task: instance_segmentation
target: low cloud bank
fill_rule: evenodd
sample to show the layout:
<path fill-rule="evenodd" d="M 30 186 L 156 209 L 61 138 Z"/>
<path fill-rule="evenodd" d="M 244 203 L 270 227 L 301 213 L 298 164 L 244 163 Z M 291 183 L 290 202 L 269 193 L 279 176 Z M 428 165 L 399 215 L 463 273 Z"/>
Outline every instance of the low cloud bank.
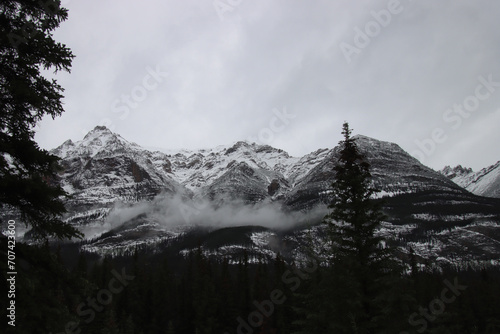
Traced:
<path fill-rule="evenodd" d="M 168 229 L 199 226 L 215 228 L 231 227 L 253 225 L 262 226 L 267 228 L 284 230 L 303 224 L 316 222 L 324 217 L 327 212 L 326 206 L 319 206 L 308 212 L 285 212 L 279 203 L 267 202 L 252 204 L 248 204 L 238 201 L 227 201 L 217 204 L 205 199 L 191 199 L 181 195 L 171 195 L 161 194 L 152 201 L 131 204 L 123 203 L 117 203 L 110 212 L 102 228 L 109 230 L 120 227 L 134 219 L 142 216 L 149 221 L 154 222 Z"/>

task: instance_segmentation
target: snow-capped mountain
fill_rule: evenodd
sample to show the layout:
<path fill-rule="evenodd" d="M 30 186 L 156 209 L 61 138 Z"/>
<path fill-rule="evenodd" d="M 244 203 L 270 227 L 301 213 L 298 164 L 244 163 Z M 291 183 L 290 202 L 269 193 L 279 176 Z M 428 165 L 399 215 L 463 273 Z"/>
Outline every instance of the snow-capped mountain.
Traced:
<path fill-rule="evenodd" d="M 88 202 L 112 202 L 116 200 L 135 200 L 152 198 L 162 191 L 173 192 L 178 190 L 181 186 L 171 176 L 169 172 L 170 166 L 168 161 L 163 155 L 145 150 L 134 143 L 130 143 L 118 135 L 113 133 L 105 127 L 97 127 L 85 136 L 80 142 L 73 143 L 70 139 L 51 152 L 62 159 L 63 172 L 60 176 L 64 190 L 77 197 L 85 195 Z"/>
<path fill-rule="evenodd" d="M 301 157 L 292 157 L 285 151 L 268 146 L 240 141 L 233 145 L 193 151 L 168 152 L 151 152 L 125 140 L 105 127 L 98 126 L 77 142 L 67 141 L 51 152 L 62 159 L 63 171 L 60 175 L 61 183 L 65 190 L 73 196 L 72 204 L 79 206 L 106 205 L 116 202 L 131 202 L 152 199 L 161 193 L 178 194 L 189 197 L 205 198 L 218 203 L 237 199 L 247 203 L 256 203 L 264 201 L 278 201 L 291 210 L 307 210 L 324 201 L 334 175 L 333 168 L 339 149 L 321 149 Z M 384 194 L 396 194 L 427 190 L 447 190 L 459 192 L 464 191 L 447 178 L 420 163 L 397 145 L 358 135 L 354 139 L 371 164 L 374 181 Z"/>
<path fill-rule="evenodd" d="M 484 168 L 477 172 L 473 172 L 471 168 L 464 168 L 460 165 L 453 168 L 447 166 L 440 172 L 458 185 L 479 196 L 500 198 L 500 160 L 495 164 Z"/>
<path fill-rule="evenodd" d="M 265 199 L 273 200 L 282 197 L 299 180 L 326 156 L 327 150 L 321 150 L 300 158 L 292 157 L 282 150 L 263 145 L 250 144 L 246 142 L 238 142 L 233 145 L 195 151 L 182 150 L 178 152 L 151 152 L 125 140 L 105 127 L 98 126 L 87 134 L 82 140 L 75 143 L 69 140 L 50 152 L 61 158 L 63 170 L 60 175 L 61 185 L 77 200 L 87 204 L 126 201 L 150 200 L 162 192 L 171 193 L 180 193 L 188 197 L 201 196 L 222 201 L 227 198 L 237 198 L 251 202 L 258 202 Z"/>
<path fill-rule="evenodd" d="M 70 140 L 66 141 L 59 147 L 50 152 L 60 157 L 62 170 L 59 174 L 59 181 L 61 185 L 71 196 L 66 205 L 68 212 L 66 219 L 77 226 L 96 222 L 101 223 L 110 211 L 112 206 L 119 202 L 136 202 L 142 200 L 150 200 L 162 192 L 169 193 L 176 193 L 184 188 L 168 173 L 170 167 L 161 154 L 149 152 L 113 133 L 105 127 L 97 127 L 91 131 L 80 141 L 74 143 Z"/>
<path fill-rule="evenodd" d="M 461 188 L 442 175 L 423 165 L 396 144 L 382 141 L 356 134 L 355 139 L 359 149 L 370 164 L 374 183 L 381 191 L 381 196 L 390 196 L 427 190 L 441 191 L 464 192 Z M 323 198 L 325 193 L 327 193 L 334 176 L 333 168 L 337 160 L 340 150 L 339 146 L 328 151 L 327 155 L 298 182 L 286 199 L 286 204 L 300 209 L 312 207 Z"/>
<path fill-rule="evenodd" d="M 172 247 L 182 255 L 189 250 L 193 238 L 201 242 L 205 252 L 211 256 L 229 256 L 241 253 L 244 248 L 260 256 L 271 256 L 277 252 L 294 257 L 301 257 L 297 246 L 314 232 L 319 241 L 322 233 L 320 225 L 312 228 L 304 223 L 318 224 L 326 212 L 330 186 L 334 177 L 333 170 L 341 148 L 320 149 L 300 157 L 292 157 L 287 152 L 270 146 L 240 141 L 232 145 L 199 150 L 150 151 L 128 141 L 104 127 L 96 127 L 78 142 L 67 141 L 51 152 L 61 158 L 62 169 L 58 181 L 71 196 L 67 203 L 68 212 L 65 219 L 83 230 L 89 240 L 82 246 L 85 251 L 116 254 L 140 246 L 158 248 Z M 400 244 L 401 252 L 405 253 L 408 242 L 422 258 L 447 261 L 451 255 L 466 261 L 488 261 L 500 254 L 500 204 L 499 200 L 475 196 L 442 174 L 423 165 L 395 144 L 359 135 L 354 137 L 359 148 L 370 164 L 375 185 L 382 190 L 379 196 L 384 197 L 387 221 L 381 232 Z M 471 253 L 456 250 L 463 245 L 475 246 Z"/>

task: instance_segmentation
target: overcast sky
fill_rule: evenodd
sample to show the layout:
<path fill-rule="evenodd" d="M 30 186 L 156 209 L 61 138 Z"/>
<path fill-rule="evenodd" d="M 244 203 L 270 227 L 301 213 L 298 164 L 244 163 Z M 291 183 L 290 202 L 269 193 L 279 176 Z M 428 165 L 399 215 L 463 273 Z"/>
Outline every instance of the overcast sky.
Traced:
<path fill-rule="evenodd" d="M 320 148 L 335 146 L 339 140 L 342 122 L 347 120 L 355 132 L 379 139 L 394 142 L 429 166 L 439 170 L 445 165 L 463 164 L 477 170 L 500 160 L 500 33 L 498 26 L 500 2 L 488 0 L 367 1 L 245 0 L 84 0 L 61 1 L 69 10 L 69 17 L 55 33 L 55 38 L 70 47 L 76 56 L 70 74 L 60 73 L 55 77 L 65 89 L 65 113 L 54 120 L 47 118 L 38 126 L 36 139 L 43 148 L 52 149 L 67 139 L 78 140 L 98 124 L 104 124 L 127 139 L 146 147 L 177 148 L 199 148 L 231 144 L 239 140 L 251 140 L 281 148 L 297 157 Z"/>

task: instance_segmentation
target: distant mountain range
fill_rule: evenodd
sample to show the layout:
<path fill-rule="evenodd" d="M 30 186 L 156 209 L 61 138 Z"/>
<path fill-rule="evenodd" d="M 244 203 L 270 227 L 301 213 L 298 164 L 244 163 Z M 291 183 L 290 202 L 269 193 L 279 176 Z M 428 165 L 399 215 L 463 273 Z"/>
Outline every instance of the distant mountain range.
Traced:
<path fill-rule="evenodd" d="M 446 166 L 443 170 L 439 171 L 458 185 L 477 195 L 482 196 L 500 198 L 500 160 L 495 164 L 484 168 L 477 172 L 473 172 L 471 168 L 465 168 L 460 165 L 453 168 Z"/>
<path fill-rule="evenodd" d="M 82 251 L 116 255 L 141 247 L 157 251 L 171 251 L 180 256 L 201 245 L 207 256 L 238 258 L 243 250 L 256 257 L 273 257 L 279 252 L 290 260 L 305 256 L 301 247 L 314 235 L 314 246 L 323 244 L 324 226 L 320 223 L 327 211 L 329 192 L 340 147 L 319 149 L 301 157 L 293 157 L 281 149 L 242 141 L 230 145 L 201 150 L 149 151 L 99 125 L 78 142 L 66 141 L 51 152 L 61 158 L 62 170 L 56 179 L 71 196 L 66 205 L 68 212 L 64 219 L 82 230 L 87 238 L 81 247 Z M 421 263 L 432 265 L 454 264 L 459 265 L 499 265 L 500 243 L 500 199 L 483 197 L 498 194 L 498 164 L 483 172 L 474 173 L 470 170 L 449 167 L 439 173 L 423 165 L 396 144 L 356 135 L 356 143 L 370 164 L 374 184 L 380 189 L 387 220 L 379 232 L 387 236 L 396 246 L 402 259 L 408 256 L 409 248 L 413 248 Z M 478 188 L 485 189 L 479 196 L 473 194 Z M 457 178 L 468 179 L 467 183 L 460 183 Z"/>
<path fill-rule="evenodd" d="M 182 194 L 188 198 L 199 197 L 221 204 L 226 201 L 239 200 L 247 204 L 268 201 L 281 203 L 286 210 L 307 210 L 323 202 L 334 176 L 333 171 L 338 149 L 321 149 L 301 157 L 292 157 L 285 151 L 268 146 L 240 141 L 232 145 L 194 151 L 182 150 L 175 152 L 152 152 L 126 140 L 104 127 L 96 127 L 81 141 L 74 143 L 69 140 L 50 152 L 62 158 L 64 172 L 60 174 L 62 186 L 75 197 L 73 202 L 78 204 L 109 203 L 117 201 L 129 201 L 150 200 L 161 193 Z M 385 196 L 427 190 L 451 191 L 459 193 L 465 191 L 446 177 L 423 165 L 404 151 L 398 145 L 358 135 L 354 138 L 372 165 L 372 172 L 376 186 L 382 190 Z"/>

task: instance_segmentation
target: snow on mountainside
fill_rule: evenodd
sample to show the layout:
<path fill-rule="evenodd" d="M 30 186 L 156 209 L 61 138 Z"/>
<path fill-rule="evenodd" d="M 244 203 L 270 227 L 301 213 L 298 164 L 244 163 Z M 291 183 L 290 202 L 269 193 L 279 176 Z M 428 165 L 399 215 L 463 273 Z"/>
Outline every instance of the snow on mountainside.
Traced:
<path fill-rule="evenodd" d="M 58 174 L 58 178 L 61 185 L 72 197 L 66 202 L 67 211 L 66 220 L 76 225 L 101 224 L 114 205 L 121 202 L 135 202 L 143 200 L 150 200 L 161 193 L 176 193 L 182 190 L 182 186 L 170 176 L 168 160 L 161 154 L 146 151 L 137 145 L 129 142 L 105 127 L 98 126 L 87 134 L 82 140 L 75 143 L 69 140 L 50 152 L 61 158 L 62 171 Z"/>
<path fill-rule="evenodd" d="M 87 134 L 82 140 L 74 143 L 69 140 L 50 152 L 60 157 L 63 170 L 58 177 L 63 188 L 73 197 L 67 202 L 68 211 L 67 220 L 78 225 L 102 221 L 116 203 L 132 203 L 142 201 L 150 201 L 162 193 L 179 195 L 188 198 L 205 198 L 221 203 L 227 200 L 241 200 L 247 203 L 254 203 L 265 200 L 273 201 L 281 198 L 315 166 L 326 156 L 328 150 L 319 150 L 301 158 L 292 157 L 282 150 L 265 145 L 258 145 L 245 142 L 238 142 L 233 145 L 194 151 L 182 150 L 175 152 L 164 153 L 158 151 L 152 152 L 126 140 L 102 126 L 98 126 Z"/>
<path fill-rule="evenodd" d="M 477 172 L 473 172 L 470 168 L 464 168 L 460 165 L 453 168 L 446 166 L 443 170 L 439 171 L 458 185 L 477 195 L 488 197 L 500 198 L 500 160 L 497 163 L 488 167 L 484 168 Z"/>
<path fill-rule="evenodd" d="M 196 194 L 209 196 L 213 199 L 219 193 L 226 193 L 230 190 L 225 183 L 224 179 L 234 180 L 248 175 L 247 182 L 254 182 L 251 188 L 258 188 L 256 198 L 249 198 L 253 200 L 263 199 L 266 195 L 268 187 L 274 187 L 270 184 L 281 182 L 281 186 L 300 177 L 302 173 L 308 172 L 308 168 L 295 168 L 301 160 L 290 156 L 282 150 L 276 149 L 266 145 L 258 145 L 240 141 L 231 146 L 219 146 L 215 148 L 189 152 L 171 153 L 167 156 L 172 164 L 172 173 L 181 184 Z"/>
<path fill-rule="evenodd" d="M 296 248 L 303 240 L 308 228 L 304 223 L 319 223 L 324 216 L 330 185 L 334 177 L 333 169 L 341 148 L 321 149 L 300 157 L 292 157 L 285 151 L 268 146 L 241 141 L 231 145 L 199 150 L 150 151 L 126 140 L 104 127 L 97 126 L 78 142 L 67 141 L 51 152 L 61 158 L 62 169 L 57 180 L 71 196 L 66 205 L 68 212 L 64 219 L 81 229 L 88 238 L 82 250 L 104 254 L 119 254 L 138 246 L 150 247 L 155 250 L 171 247 L 181 254 L 188 252 L 190 247 L 179 250 L 180 245 L 202 243 L 204 251 L 211 256 L 238 256 L 244 248 L 257 256 L 273 256 L 278 252 L 294 257 L 301 256 Z M 385 198 L 385 210 L 388 215 L 386 225 L 381 231 L 401 245 L 401 252 L 406 253 L 406 242 L 413 242 L 418 255 L 427 259 L 459 256 L 464 261 L 488 260 L 497 256 L 500 251 L 500 206 L 498 200 L 475 196 L 443 175 L 423 165 L 395 144 L 357 135 L 356 143 L 371 165 L 373 181 Z M 473 253 L 461 251 L 459 244 L 478 245 Z M 319 241 L 322 233 L 320 225 L 312 229 Z M 497 168 L 492 168 L 482 176 L 492 175 Z M 448 174 L 467 173 L 449 169 Z M 438 239 L 444 246 L 440 248 L 435 246 Z"/>
<path fill-rule="evenodd" d="M 403 150 L 397 144 L 381 141 L 357 134 L 354 138 L 360 150 L 371 165 L 371 171 L 375 185 L 381 190 L 381 195 L 387 195 L 391 196 L 401 194 L 427 190 L 442 191 L 448 191 L 460 193 L 464 190 L 440 174 L 422 164 Z M 328 152 L 328 157 L 319 162 L 301 181 L 290 193 L 285 202 L 288 205 L 298 209 L 306 209 L 315 205 L 318 201 L 322 201 L 329 188 L 334 176 L 333 168 L 340 151 L 338 146 Z"/>
<path fill-rule="evenodd" d="M 204 149 L 196 151 L 189 151 L 183 150 L 179 152 L 168 151 L 167 156 L 172 165 L 172 173 L 181 184 L 196 194 L 214 196 L 218 186 L 222 187 L 224 183 L 223 179 L 235 180 L 239 174 L 244 178 L 246 169 L 251 179 L 259 181 L 256 185 L 263 193 L 268 192 L 271 197 L 278 198 L 298 182 L 316 165 L 328 155 L 328 149 L 321 149 L 306 155 L 301 158 L 292 157 L 285 151 L 266 145 L 259 145 L 241 141 L 229 146 L 219 146 L 213 149 Z"/>
<path fill-rule="evenodd" d="M 300 158 L 292 157 L 284 151 L 270 146 L 240 141 L 232 145 L 200 150 L 163 153 L 158 151 L 151 152 L 125 140 L 105 127 L 98 126 L 77 143 L 67 141 L 51 152 L 61 158 L 64 170 L 60 176 L 63 187 L 74 196 L 73 204 L 80 205 L 111 203 L 118 201 L 128 202 L 152 199 L 161 193 L 180 194 L 184 196 L 204 198 L 220 203 L 229 200 L 239 199 L 246 203 L 257 203 L 263 201 L 281 201 L 291 210 L 307 210 L 322 202 L 333 178 L 333 167 L 340 148 L 318 150 Z M 371 164 L 375 184 L 387 194 L 398 194 L 432 189 L 437 190 L 450 190 L 459 192 L 464 191 L 445 177 L 420 163 L 395 144 L 381 141 L 359 135 L 354 137 L 361 151 Z"/>
<path fill-rule="evenodd" d="M 168 174 L 169 166 L 168 161 L 161 155 L 155 152 L 149 152 L 144 150 L 136 144 L 131 143 L 104 127 L 97 127 L 85 136 L 83 140 L 75 143 L 68 141 L 50 152 L 62 158 L 63 172 L 59 175 L 63 186 L 71 195 L 82 196 L 101 202 L 120 200 L 134 200 L 151 198 L 163 191 L 176 192 L 181 186 Z"/>

